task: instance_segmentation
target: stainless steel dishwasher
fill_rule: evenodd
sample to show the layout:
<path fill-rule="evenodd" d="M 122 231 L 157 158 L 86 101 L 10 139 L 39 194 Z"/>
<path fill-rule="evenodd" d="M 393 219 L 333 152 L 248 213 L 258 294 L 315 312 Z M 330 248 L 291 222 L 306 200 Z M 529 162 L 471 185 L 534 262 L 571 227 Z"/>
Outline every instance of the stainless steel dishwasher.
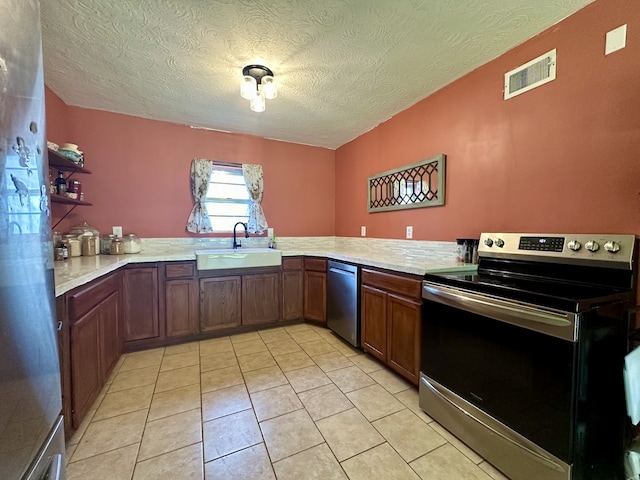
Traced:
<path fill-rule="evenodd" d="M 360 279 L 360 270 L 358 266 L 335 261 L 329 259 L 328 264 L 327 293 L 327 326 L 338 335 L 354 346 L 360 347 L 360 297 L 359 293 Z"/>

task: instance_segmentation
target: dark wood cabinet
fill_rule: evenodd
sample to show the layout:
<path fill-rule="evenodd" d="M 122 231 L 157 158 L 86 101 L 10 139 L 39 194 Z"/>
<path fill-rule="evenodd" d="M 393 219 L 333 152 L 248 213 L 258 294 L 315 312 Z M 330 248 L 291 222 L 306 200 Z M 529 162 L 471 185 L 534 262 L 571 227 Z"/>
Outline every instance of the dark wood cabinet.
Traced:
<path fill-rule="evenodd" d="M 326 259 L 314 258 L 305 258 L 304 265 L 305 269 L 304 274 L 304 318 L 326 324 L 326 284 L 327 276 L 326 271 L 327 263 Z"/>
<path fill-rule="evenodd" d="M 361 342 L 364 349 L 368 351 L 371 355 L 386 363 L 387 359 L 387 293 L 379 289 L 364 285 L 361 286 Z"/>
<path fill-rule="evenodd" d="M 241 321 L 241 276 L 226 276 L 222 277 L 201 278 L 199 283 L 200 311 L 200 332 L 207 332 L 239 326 Z"/>
<path fill-rule="evenodd" d="M 68 374 L 65 374 L 66 368 L 63 363 L 63 379 L 68 376 L 70 385 L 63 387 L 63 392 L 68 392 L 63 398 L 63 411 L 71 417 L 71 430 L 77 429 L 115 366 L 122 352 L 121 278 L 120 273 L 115 273 L 90 283 L 73 291 L 57 302 L 58 317 L 61 322 L 69 325 L 68 359 Z"/>
<path fill-rule="evenodd" d="M 124 268 L 124 287 L 123 291 L 124 317 L 124 336 L 125 342 L 129 342 L 157 338 L 161 335 L 159 318 L 158 297 L 158 270 L 155 265 L 142 267 L 134 266 Z"/>
<path fill-rule="evenodd" d="M 282 320 L 295 320 L 304 318 L 304 284 L 303 261 L 302 257 L 282 258 Z"/>
<path fill-rule="evenodd" d="M 398 296 L 394 294 L 387 294 L 387 314 L 388 330 L 387 347 L 388 357 L 387 362 L 390 367 L 415 384 L 419 383 L 420 351 L 421 301 Z"/>
<path fill-rule="evenodd" d="M 105 380 L 115 366 L 122 352 L 122 337 L 120 333 L 119 316 L 120 301 L 119 300 L 120 292 L 114 292 L 100 304 L 99 315 L 99 329 L 101 364 L 101 372 Z"/>
<path fill-rule="evenodd" d="M 415 384 L 419 383 L 421 310 L 422 306 L 421 293 L 421 280 L 418 276 L 400 275 L 366 269 L 362 269 L 361 301 L 362 341 L 364 349 L 401 375 Z"/>
<path fill-rule="evenodd" d="M 280 319 L 280 272 L 270 273 L 252 275 L 242 275 L 242 302 L 241 309 L 242 325 L 252 325 L 276 322 Z"/>
<path fill-rule="evenodd" d="M 165 264 L 164 303 L 164 308 L 166 335 L 169 338 L 193 335 L 199 333 L 198 283 L 195 277 L 195 262 L 182 262 Z"/>
<path fill-rule="evenodd" d="M 96 307 L 75 321 L 70 327 L 71 361 L 72 403 L 72 416 L 73 426 L 77 429 L 97 396 L 103 384 L 100 361 L 100 347 L 99 332 L 100 328 L 99 313 L 99 307 Z"/>
<path fill-rule="evenodd" d="M 196 279 L 186 279 L 184 280 L 167 280 L 165 284 L 165 299 L 166 333 L 167 337 L 178 337 L 199 333 L 198 310 L 198 291 Z"/>

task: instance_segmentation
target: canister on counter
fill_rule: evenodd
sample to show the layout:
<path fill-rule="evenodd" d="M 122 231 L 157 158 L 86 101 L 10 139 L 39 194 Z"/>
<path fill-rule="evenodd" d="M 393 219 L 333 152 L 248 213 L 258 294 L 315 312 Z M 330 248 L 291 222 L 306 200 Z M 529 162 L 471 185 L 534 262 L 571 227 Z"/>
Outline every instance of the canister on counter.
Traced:
<path fill-rule="evenodd" d="M 81 243 L 79 239 L 75 238 L 68 238 L 66 241 L 68 245 L 69 251 L 69 257 L 76 257 L 81 256 Z"/>
<path fill-rule="evenodd" d="M 100 244 L 100 253 L 103 254 L 110 254 L 110 248 L 112 241 L 116 236 L 112 234 L 107 234 L 109 235 L 104 235 L 101 237 Z"/>
<path fill-rule="evenodd" d="M 96 243 L 94 237 L 90 235 L 83 235 L 81 238 L 81 252 L 83 256 L 96 256 Z"/>
<path fill-rule="evenodd" d="M 114 239 L 113 237 L 110 247 L 110 254 L 113 255 L 117 255 L 124 254 L 124 244 L 123 240 L 119 237 L 115 237 Z"/>
<path fill-rule="evenodd" d="M 123 237 L 124 249 L 124 253 L 131 254 L 140 253 L 141 249 L 141 240 L 134 234 L 128 234 Z"/>

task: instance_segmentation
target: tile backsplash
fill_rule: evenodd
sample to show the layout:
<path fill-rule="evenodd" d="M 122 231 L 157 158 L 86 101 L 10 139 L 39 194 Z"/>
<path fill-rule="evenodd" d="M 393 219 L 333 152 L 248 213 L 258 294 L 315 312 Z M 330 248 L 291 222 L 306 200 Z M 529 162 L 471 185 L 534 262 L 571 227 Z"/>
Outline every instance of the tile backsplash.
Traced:
<path fill-rule="evenodd" d="M 328 251 L 336 253 L 357 251 L 366 254 L 378 254 L 383 252 L 389 256 L 398 257 L 404 257 L 408 260 L 434 259 L 451 260 L 455 258 L 456 252 L 456 242 L 408 240 L 350 237 L 316 236 L 314 237 L 277 237 L 277 248 L 286 251 L 316 252 L 320 253 Z M 232 248 L 232 239 L 228 237 L 218 238 L 208 237 L 206 238 L 142 238 L 142 248 L 146 250 L 162 250 L 166 251 L 192 249 Z M 242 246 L 252 248 L 268 248 L 268 237 L 263 237 L 241 238 Z"/>

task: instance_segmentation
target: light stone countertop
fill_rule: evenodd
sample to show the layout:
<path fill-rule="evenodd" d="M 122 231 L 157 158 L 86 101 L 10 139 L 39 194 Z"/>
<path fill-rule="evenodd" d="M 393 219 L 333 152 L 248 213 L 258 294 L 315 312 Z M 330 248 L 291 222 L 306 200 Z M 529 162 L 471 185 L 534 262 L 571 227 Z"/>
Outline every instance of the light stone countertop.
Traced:
<path fill-rule="evenodd" d="M 367 243 L 365 248 L 361 241 L 308 242 L 308 247 L 304 247 L 300 242 L 289 242 L 299 244 L 281 245 L 282 256 L 316 256 L 368 266 L 423 276 L 426 272 L 463 271 L 474 271 L 477 265 L 461 265 L 455 262 L 455 257 L 447 250 L 450 247 L 443 242 L 445 254 L 442 253 L 442 245 L 436 245 L 436 249 L 428 248 L 417 242 L 394 249 L 386 248 L 382 242 L 389 242 L 396 247 L 404 241 L 382 240 Z M 140 263 L 178 261 L 192 261 L 196 259 L 195 251 L 205 249 L 205 246 L 168 241 L 152 242 L 143 242 L 141 254 L 109 255 L 98 255 L 90 257 L 73 257 L 65 261 L 55 262 L 55 296 L 59 296 L 130 263 Z"/>

